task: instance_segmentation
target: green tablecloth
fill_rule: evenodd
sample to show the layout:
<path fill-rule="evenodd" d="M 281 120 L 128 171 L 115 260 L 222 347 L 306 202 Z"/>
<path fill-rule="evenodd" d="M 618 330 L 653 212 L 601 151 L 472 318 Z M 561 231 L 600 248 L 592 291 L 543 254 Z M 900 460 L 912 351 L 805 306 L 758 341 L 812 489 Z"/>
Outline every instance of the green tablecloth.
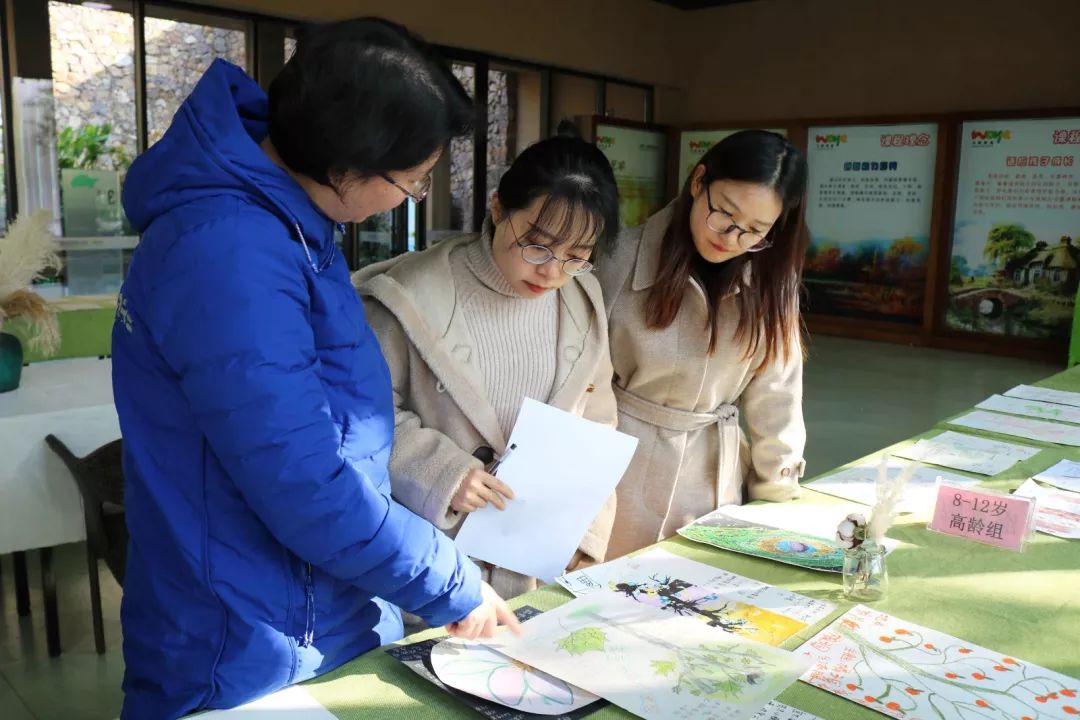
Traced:
<path fill-rule="evenodd" d="M 1080 543 L 1037 533 L 1022 555 L 927 531 L 924 524 L 912 523 L 896 525 L 888 535 L 902 543 L 888 558 L 891 592 L 874 608 L 1080 679 Z M 304 688 L 341 720 L 392 718 L 416 720 L 478 717 L 475 713 L 419 677 L 379 649 L 363 655 L 334 672 L 306 683 Z M 677 538 L 659 544 L 671 552 L 839 605 L 834 616 L 784 643 L 785 649 L 794 649 L 851 606 L 842 596 L 840 576 L 810 571 L 714 549 Z M 875 712 L 800 682 L 785 690 L 777 699 L 830 720 L 884 717 Z M 1013 440 L 1046 448 L 1040 454 L 985 483 L 989 488 L 1012 490 L 1024 479 L 1064 458 L 1080 460 L 1080 449 Z M 512 606 L 528 604 L 548 610 L 572 599 L 562 588 L 546 587 L 513 600 Z M 844 502 L 806 489 L 798 502 L 809 513 Z M 1039 385 L 1080 392 L 1079 368 L 1051 377 Z M 632 717 L 611 705 L 590 716 L 597 719 Z M 440 634 L 431 630 L 403 641 L 410 642 Z M 945 429 L 943 423 L 927 435 Z"/>

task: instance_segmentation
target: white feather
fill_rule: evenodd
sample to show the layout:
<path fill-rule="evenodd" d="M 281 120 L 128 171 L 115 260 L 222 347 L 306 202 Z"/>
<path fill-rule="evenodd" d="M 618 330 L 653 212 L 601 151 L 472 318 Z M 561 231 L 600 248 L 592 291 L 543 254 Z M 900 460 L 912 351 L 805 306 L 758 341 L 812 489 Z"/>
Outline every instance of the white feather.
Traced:
<path fill-rule="evenodd" d="M 890 478 L 888 470 L 888 455 L 883 455 L 878 470 L 878 477 L 876 485 L 876 501 L 871 510 L 871 514 L 867 529 L 867 538 L 880 544 L 898 514 L 900 504 L 908 481 L 920 466 L 917 462 L 910 463 L 905 469 Z"/>

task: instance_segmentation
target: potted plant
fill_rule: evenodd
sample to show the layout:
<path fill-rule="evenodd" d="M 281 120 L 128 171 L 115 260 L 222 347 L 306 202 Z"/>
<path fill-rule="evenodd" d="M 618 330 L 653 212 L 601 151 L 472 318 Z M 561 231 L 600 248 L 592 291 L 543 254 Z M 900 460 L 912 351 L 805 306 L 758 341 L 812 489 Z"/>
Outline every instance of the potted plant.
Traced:
<path fill-rule="evenodd" d="M 19 324 L 30 347 L 47 355 L 56 352 L 60 343 L 59 326 L 54 312 L 45 299 L 30 289 L 31 283 L 42 276 L 47 269 L 60 267 L 57 238 L 50 232 L 51 213 L 47 210 L 39 210 L 28 216 L 20 216 L 10 225 L 5 236 L 0 239 L 0 394 L 18 388 L 21 377 L 23 354 L 21 341 L 15 335 L 3 332 L 4 326 L 13 322 Z"/>
<path fill-rule="evenodd" d="M 75 128 L 67 127 L 57 134 L 57 156 L 60 169 L 64 230 L 65 237 L 119 236 L 130 230 L 120 204 L 120 191 L 123 177 L 131 163 L 131 158 L 123 146 L 114 141 L 111 122 L 100 125 L 88 124 Z"/>

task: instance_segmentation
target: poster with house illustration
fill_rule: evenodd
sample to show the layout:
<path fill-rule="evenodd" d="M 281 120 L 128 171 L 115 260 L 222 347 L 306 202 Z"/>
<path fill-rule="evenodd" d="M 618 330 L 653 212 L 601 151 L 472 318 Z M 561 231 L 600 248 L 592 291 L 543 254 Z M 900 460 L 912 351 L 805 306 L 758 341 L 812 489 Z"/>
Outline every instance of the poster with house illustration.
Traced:
<path fill-rule="evenodd" d="M 809 296 L 808 311 L 816 315 L 839 316 L 915 324 L 921 322 L 924 313 L 937 142 L 936 123 L 895 125 L 810 127 L 808 137 L 809 180 L 807 218 L 811 238 L 804 275 Z"/>
<path fill-rule="evenodd" d="M 1080 274 L 1080 117 L 1031 120 L 996 120 L 965 122 L 961 128 L 959 174 L 953 232 L 946 325 L 954 330 L 1027 338 L 1064 339 L 1069 335 Z"/>

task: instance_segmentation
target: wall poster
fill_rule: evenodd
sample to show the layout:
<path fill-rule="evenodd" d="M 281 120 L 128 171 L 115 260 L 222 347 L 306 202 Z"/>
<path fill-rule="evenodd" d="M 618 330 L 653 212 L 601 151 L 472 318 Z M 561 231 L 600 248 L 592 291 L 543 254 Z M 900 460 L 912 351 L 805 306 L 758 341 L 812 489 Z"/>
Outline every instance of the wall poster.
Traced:
<path fill-rule="evenodd" d="M 809 182 L 806 219 L 810 235 L 804 278 L 809 294 L 808 313 L 916 324 L 922 322 L 926 292 L 938 130 L 935 123 L 918 124 L 814 127 L 808 129 Z"/>
<path fill-rule="evenodd" d="M 964 122 L 959 143 L 960 160 L 949 270 L 949 294 L 945 320 L 948 329 L 1026 338 L 1065 339 L 1069 337 L 1080 270 L 1080 117 L 1021 120 L 995 120 Z"/>

